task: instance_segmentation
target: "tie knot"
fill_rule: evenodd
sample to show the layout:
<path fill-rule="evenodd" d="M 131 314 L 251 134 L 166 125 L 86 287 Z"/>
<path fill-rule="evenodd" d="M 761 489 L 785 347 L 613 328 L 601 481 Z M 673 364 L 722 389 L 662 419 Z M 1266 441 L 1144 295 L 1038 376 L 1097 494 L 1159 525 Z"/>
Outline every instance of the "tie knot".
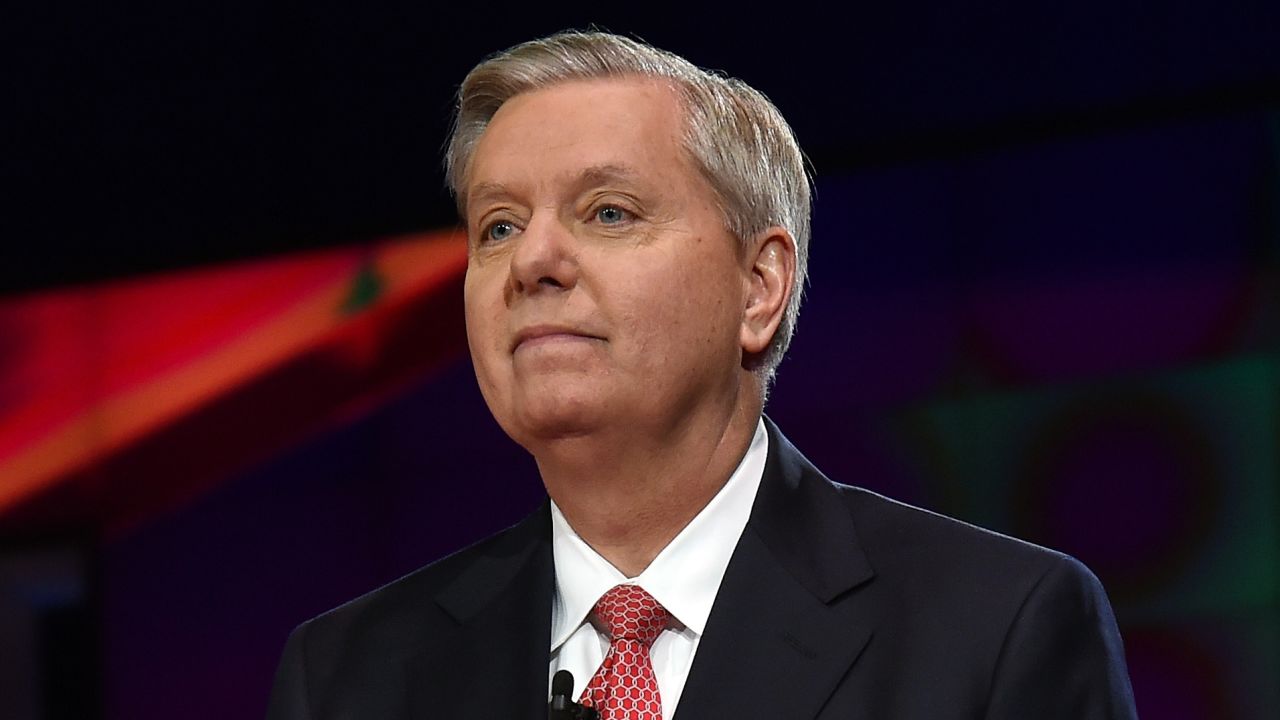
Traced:
<path fill-rule="evenodd" d="M 594 610 L 596 616 L 608 629 L 612 639 L 636 640 L 647 646 L 651 644 L 666 626 L 670 618 L 669 612 L 648 593 L 637 585 L 623 584 L 614 587 L 605 593 L 596 604 Z"/>

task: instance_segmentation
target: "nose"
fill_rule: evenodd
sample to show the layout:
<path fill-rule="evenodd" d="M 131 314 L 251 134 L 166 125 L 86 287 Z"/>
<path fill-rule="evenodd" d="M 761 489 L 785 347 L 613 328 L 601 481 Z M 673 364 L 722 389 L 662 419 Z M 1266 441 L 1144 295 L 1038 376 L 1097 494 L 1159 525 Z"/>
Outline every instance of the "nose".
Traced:
<path fill-rule="evenodd" d="M 515 240 L 516 245 L 511 255 L 508 291 L 508 297 L 570 290 L 576 285 L 578 274 L 578 262 L 574 235 L 559 219 L 549 213 L 542 216 L 534 216 L 526 228 Z"/>

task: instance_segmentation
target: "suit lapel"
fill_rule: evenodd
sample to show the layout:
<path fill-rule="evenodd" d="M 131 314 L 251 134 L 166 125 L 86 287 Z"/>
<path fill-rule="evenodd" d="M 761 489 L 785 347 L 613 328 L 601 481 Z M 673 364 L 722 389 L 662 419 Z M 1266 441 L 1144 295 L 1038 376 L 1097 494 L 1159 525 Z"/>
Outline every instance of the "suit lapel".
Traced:
<path fill-rule="evenodd" d="M 453 619 L 452 632 L 432 639 L 432 645 L 423 649 L 408 666 L 412 719 L 421 720 L 449 717 L 503 720 L 545 719 L 549 660 L 551 603 L 555 581 L 550 536 L 549 504 L 543 507 L 488 548 L 436 597 L 437 604 Z"/>
<path fill-rule="evenodd" d="M 858 589 L 875 575 L 859 545 L 851 517 L 833 486 L 765 419 L 770 438 L 769 457 L 750 520 L 730 561 L 677 709 L 677 720 L 717 717 L 762 717 L 813 718 L 853 665 L 872 635 L 872 625 Z"/>
<path fill-rule="evenodd" d="M 726 571 L 677 710 L 677 720 L 717 717 L 813 718 L 856 661 L 872 635 L 869 607 L 859 589 L 875 575 L 860 547 L 847 507 L 832 486 L 765 418 L 771 445 L 762 482 L 748 523 Z M 435 600 L 450 619 L 449 630 L 435 634 L 407 666 L 411 719 L 420 720 L 449 717 L 503 720 L 540 720 L 545 717 L 554 572 L 548 504 L 484 549 Z"/>

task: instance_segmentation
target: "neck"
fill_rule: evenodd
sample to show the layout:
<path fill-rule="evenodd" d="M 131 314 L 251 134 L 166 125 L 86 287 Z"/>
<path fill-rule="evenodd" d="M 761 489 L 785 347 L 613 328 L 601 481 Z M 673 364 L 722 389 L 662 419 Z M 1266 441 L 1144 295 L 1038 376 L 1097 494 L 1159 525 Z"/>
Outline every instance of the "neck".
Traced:
<path fill-rule="evenodd" d="M 650 436 L 636 431 L 635 425 L 564 439 L 536 453 L 538 467 L 548 492 L 578 535 L 627 577 L 638 576 L 680 531 L 705 507 L 726 482 L 745 454 L 756 429 L 761 410 L 758 396 L 743 398 L 728 411 L 691 413 Z"/>

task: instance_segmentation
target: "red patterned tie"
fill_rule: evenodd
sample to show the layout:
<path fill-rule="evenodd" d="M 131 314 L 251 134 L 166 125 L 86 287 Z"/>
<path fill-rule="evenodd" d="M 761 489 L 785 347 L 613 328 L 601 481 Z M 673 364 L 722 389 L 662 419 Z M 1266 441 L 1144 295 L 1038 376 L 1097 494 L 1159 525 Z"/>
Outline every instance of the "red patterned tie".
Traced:
<path fill-rule="evenodd" d="M 669 612 L 643 589 L 634 585 L 625 584 L 616 586 L 604 594 L 594 608 L 595 615 L 608 628 L 611 638 L 610 646 L 602 664 L 583 691 L 581 703 L 595 707 L 601 714 L 602 720 L 662 720 L 661 700 L 650 657 L 650 647 L 671 618 Z"/>

